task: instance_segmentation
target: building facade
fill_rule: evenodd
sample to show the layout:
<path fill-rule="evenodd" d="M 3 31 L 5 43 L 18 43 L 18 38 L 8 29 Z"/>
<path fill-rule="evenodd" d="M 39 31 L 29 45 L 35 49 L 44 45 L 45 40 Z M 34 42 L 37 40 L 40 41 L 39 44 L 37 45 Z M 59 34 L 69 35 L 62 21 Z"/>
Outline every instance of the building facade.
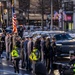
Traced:
<path fill-rule="evenodd" d="M 40 13 L 39 14 L 39 9 L 36 8 L 40 5 L 38 5 L 39 1 L 38 3 L 39 0 L 14 0 L 14 4 L 16 11 L 17 17 L 20 23 L 18 24 L 25 23 L 23 24 L 27 23 L 29 20 L 30 24 L 34 24 L 35 22 L 35 26 L 37 23 L 37 25 L 41 25 L 41 21 L 42 17 Z M 58 1 L 62 1 L 62 6 L 60 7 L 63 7 L 62 10 L 64 10 L 66 12 L 68 20 L 66 21 L 64 21 L 64 27 L 65 29 L 69 29 L 70 30 L 75 29 L 75 0 L 56 0 Z M 12 0 L 1 0 L 1 3 L 4 4 L 0 6 L 0 11 L 1 9 L 0 14 L 0 22 L 4 23 L 2 22 L 2 18 L 8 27 L 9 24 L 10 26 L 12 19 L 11 21 L 12 17 L 12 12 L 11 8 L 12 4 Z M 47 18 L 51 11 L 50 7 L 49 9 L 49 12 L 44 14 L 44 23 L 46 23 Z M 57 10 L 59 10 L 59 8 L 56 9 L 54 6 L 54 8 Z M 64 7 L 63 6 L 64 3 Z M 57 5 L 59 6 L 61 5 Z M 72 8 L 73 6 L 73 10 Z M 24 22 L 23 21 L 24 19 Z"/>

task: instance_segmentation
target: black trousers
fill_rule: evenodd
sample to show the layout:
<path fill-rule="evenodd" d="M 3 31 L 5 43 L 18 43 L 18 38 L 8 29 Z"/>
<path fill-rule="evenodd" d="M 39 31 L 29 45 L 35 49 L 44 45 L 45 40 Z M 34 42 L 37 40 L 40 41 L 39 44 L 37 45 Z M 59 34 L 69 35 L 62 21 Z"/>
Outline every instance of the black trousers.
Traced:
<path fill-rule="evenodd" d="M 50 69 L 50 57 L 46 57 L 46 63 L 47 71 L 51 70 Z"/>
<path fill-rule="evenodd" d="M 32 70 L 31 65 L 32 64 L 31 61 L 27 55 L 26 57 L 26 69 L 30 71 Z"/>
<path fill-rule="evenodd" d="M 19 74 L 19 64 L 20 58 L 15 58 L 14 60 L 13 58 L 14 70 L 15 74 L 17 71 Z"/>

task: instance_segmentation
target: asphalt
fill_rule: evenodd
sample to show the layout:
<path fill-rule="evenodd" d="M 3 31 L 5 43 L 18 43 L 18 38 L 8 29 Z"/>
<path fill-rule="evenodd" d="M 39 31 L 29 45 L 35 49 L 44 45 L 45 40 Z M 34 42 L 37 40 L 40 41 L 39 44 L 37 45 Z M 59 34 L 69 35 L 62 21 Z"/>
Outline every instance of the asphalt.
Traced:
<path fill-rule="evenodd" d="M 12 62 L 10 60 L 8 61 L 6 60 L 6 56 L 5 52 L 3 52 L 2 57 L 1 59 L 0 57 L 0 75 L 31 75 L 33 74 L 31 73 L 24 68 L 23 70 L 21 67 L 19 67 L 20 71 L 20 73 L 18 74 L 19 73 L 14 73 L 14 70 Z M 21 66 L 21 62 L 20 65 L 18 66 Z"/>
<path fill-rule="evenodd" d="M 2 57 L 0 60 L 0 75 L 34 75 L 28 71 L 24 68 L 23 70 L 21 67 L 21 62 L 19 65 L 20 73 L 19 74 L 15 73 L 14 72 L 13 63 L 12 65 L 11 61 L 7 61 L 6 59 L 6 55 L 5 52 L 3 52 Z M 65 58 L 60 58 L 62 57 L 56 59 L 58 60 L 54 63 L 60 64 L 63 63 L 65 64 L 69 62 L 69 57 Z M 59 70 L 56 70 L 54 71 L 55 75 L 60 75 L 58 71 Z M 52 74 L 51 73 L 51 75 L 52 75 Z"/>

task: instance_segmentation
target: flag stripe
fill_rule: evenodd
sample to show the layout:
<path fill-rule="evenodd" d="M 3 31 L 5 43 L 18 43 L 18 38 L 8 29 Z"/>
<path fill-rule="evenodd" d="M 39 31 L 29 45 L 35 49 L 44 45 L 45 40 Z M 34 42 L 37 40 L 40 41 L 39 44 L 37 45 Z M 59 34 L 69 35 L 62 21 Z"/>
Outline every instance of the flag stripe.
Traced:
<path fill-rule="evenodd" d="M 57 11 L 54 11 L 54 18 L 55 20 L 58 16 L 59 15 Z"/>
<path fill-rule="evenodd" d="M 15 33 L 17 33 L 17 27 L 16 24 L 17 26 L 17 21 L 16 14 L 13 6 L 12 8 L 12 19 L 13 31 Z"/>
<path fill-rule="evenodd" d="M 63 16 L 65 21 L 67 21 L 67 16 L 65 12 L 63 12 Z"/>

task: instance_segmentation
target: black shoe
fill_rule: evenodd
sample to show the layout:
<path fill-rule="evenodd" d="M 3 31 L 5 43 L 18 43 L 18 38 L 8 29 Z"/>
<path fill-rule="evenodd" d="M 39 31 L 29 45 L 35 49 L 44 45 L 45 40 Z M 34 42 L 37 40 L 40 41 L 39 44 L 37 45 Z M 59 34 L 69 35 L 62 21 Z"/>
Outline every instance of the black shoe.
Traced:
<path fill-rule="evenodd" d="M 16 70 L 13 71 L 16 73 Z"/>
<path fill-rule="evenodd" d="M 25 68 L 28 69 L 28 67 Z"/>
<path fill-rule="evenodd" d="M 5 59 L 8 61 L 9 59 L 10 58 Z"/>
<path fill-rule="evenodd" d="M 17 71 L 18 73 L 20 72 L 18 71 Z"/>
<path fill-rule="evenodd" d="M 33 69 L 31 69 L 33 68 L 29 69 L 30 73 Z"/>
<path fill-rule="evenodd" d="M 21 68 L 25 68 L 25 66 L 21 66 Z"/>
<path fill-rule="evenodd" d="M 54 72 L 52 71 L 51 70 L 50 74 L 54 75 Z"/>

